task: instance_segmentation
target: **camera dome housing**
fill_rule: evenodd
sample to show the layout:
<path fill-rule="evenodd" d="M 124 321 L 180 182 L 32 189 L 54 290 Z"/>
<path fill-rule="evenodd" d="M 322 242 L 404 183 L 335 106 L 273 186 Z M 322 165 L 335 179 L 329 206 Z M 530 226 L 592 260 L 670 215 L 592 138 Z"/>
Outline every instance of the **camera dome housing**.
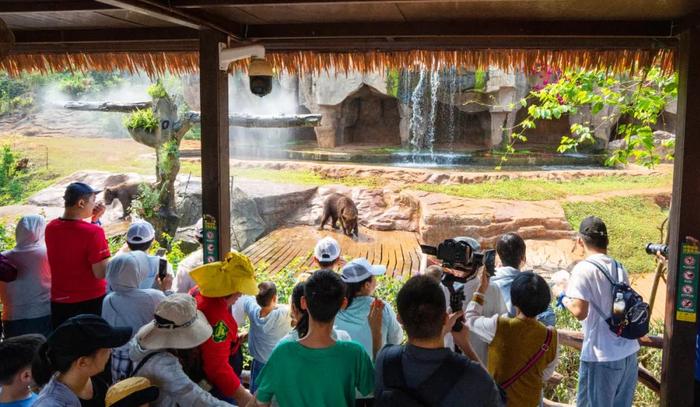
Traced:
<path fill-rule="evenodd" d="M 262 97 L 270 93 L 272 89 L 272 83 L 273 71 L 271 65 L 264 59 L 254 57 L 251 61 L 248 70 L 250 92 L 256 95 Z"/>

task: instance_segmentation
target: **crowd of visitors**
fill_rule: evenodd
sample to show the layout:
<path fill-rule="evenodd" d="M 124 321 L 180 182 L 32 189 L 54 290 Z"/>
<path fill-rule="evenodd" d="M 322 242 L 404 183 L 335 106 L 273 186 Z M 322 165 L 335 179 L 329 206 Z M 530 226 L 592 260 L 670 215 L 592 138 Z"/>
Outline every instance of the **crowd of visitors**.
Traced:
<path fill-rule="evenodd" d="M 521 271 L 526 261 L 526 242 L 512 232 L 500 237 L 495 248 L 501 265 L 491 278 L 482 266 L 465 280 L 461 307 L 450 307 L 450 291 L 440 282 L 455 271 L 434 264 L 412 277 L 399 289 L 395 305 L 375 295 L 379 277 L 388 270 L 363 258 L 343 260 L 339 243 L 328 236 L 317 243 L 313 255 L 314 270 L 300 276 L 287 305 L 278 300 L 278 287 L 271 281 L 256 281 L 253 263 L 240 252 L 227 253 L 222 261 L 201 265 L 201 250 L 179 266 L 178 275 L 162 256 L 149 254 L 156 236 L 153 226 L 142 220 L 132 224 L 127 233 L 127 246 L 112 257 L 100 221 L 105 206 L 94 201 L 98 191 L 78 181 L 66 187 L 64 215 L 47 224 L 42 216 L 26 216 L 17 223 L 15 248 L 1 254 L 0 268 L 9 263 L 18 271 L 14 280 L 0 283 L 3 336 L 0 346 L 0 407 L 55 406 L 313 406 L 540 406 L 545 383 L 557 367 L 559 352 L 550 285 L 532 271 Z M 629 280 L 624 267 L 607 254 L 608 234 L 604 221 L 591 216 L 581 221 L 577 241 L 588 257 L 576 265 L 556 300 L 582 322 L 584 335 L 577 399 L 578 406 L 631 406 L 636 384 L 638 342 L 618 336 L 605 325 L 615 301 L 607 273 Z M 240 372 L 244 341 L 251 357 L 249 379 Z M 249 333 L 238 330 L 248 320 Z M 477 241 L 469 241 L 470 248 L 480 248 Z"/>

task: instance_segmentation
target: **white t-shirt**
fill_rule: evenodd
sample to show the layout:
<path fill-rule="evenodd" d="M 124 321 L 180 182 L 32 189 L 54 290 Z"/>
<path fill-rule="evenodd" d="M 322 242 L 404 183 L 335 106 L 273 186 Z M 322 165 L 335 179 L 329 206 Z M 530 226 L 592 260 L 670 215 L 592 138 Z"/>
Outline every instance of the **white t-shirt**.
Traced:
<path fill-rule="evenodd" d="M 580 360 L 588 362 L 604 362 L 621 360 L 638 351 L 640 347 L 637 340 L 630 340 L 616 336 L 609 328 L 605 320 L 608 316 L 603 317 L 590 303 L 587 317 L 582 322 L 584 336 Z M 612 287 L 610 281 L 592 264 L 586 261 L 582 261 L 575 266 L 571 274 L 566 293 L 567 297 L 593 302 L 604 312 L 610 312 L 612 308 Z M 595 254 L 587 258 L 607 267 L 611 277 L 618 279 L 612 273 L 612 259 L 606 255 L 600 254 Z M 627 272 L 622 268 L 622 272 L 625 282 L 629 283 Z"/>

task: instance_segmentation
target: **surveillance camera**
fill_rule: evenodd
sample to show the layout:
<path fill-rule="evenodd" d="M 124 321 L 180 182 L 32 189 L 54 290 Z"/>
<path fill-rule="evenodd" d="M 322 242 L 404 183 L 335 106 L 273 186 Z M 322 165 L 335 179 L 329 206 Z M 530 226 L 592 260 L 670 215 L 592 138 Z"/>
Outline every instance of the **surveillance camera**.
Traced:
<path fill-rule="evenodd" d="M 250 91 L 256 95 L 262 97 L 270 93 L 272 89 L 272 79 L 273 73 L 271 65 L 264 59 L 257 58 L 253 58 L 249 66 L 248 70 Z"/>

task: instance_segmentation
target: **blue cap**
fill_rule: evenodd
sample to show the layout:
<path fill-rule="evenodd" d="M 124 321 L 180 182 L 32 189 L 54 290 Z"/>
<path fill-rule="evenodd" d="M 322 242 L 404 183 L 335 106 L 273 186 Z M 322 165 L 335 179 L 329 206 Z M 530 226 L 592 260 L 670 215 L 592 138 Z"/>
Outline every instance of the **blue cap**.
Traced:
<path fill-rule="evenodd" d="M 64 201 L 66 207 L 74 206 L 80 199 L 90 195 L 97 194 L 101 192 L 101 190 L 95 190 L 87 184 L 80 182 L 73 182 L 67 186 L 64 195 Z"/>

